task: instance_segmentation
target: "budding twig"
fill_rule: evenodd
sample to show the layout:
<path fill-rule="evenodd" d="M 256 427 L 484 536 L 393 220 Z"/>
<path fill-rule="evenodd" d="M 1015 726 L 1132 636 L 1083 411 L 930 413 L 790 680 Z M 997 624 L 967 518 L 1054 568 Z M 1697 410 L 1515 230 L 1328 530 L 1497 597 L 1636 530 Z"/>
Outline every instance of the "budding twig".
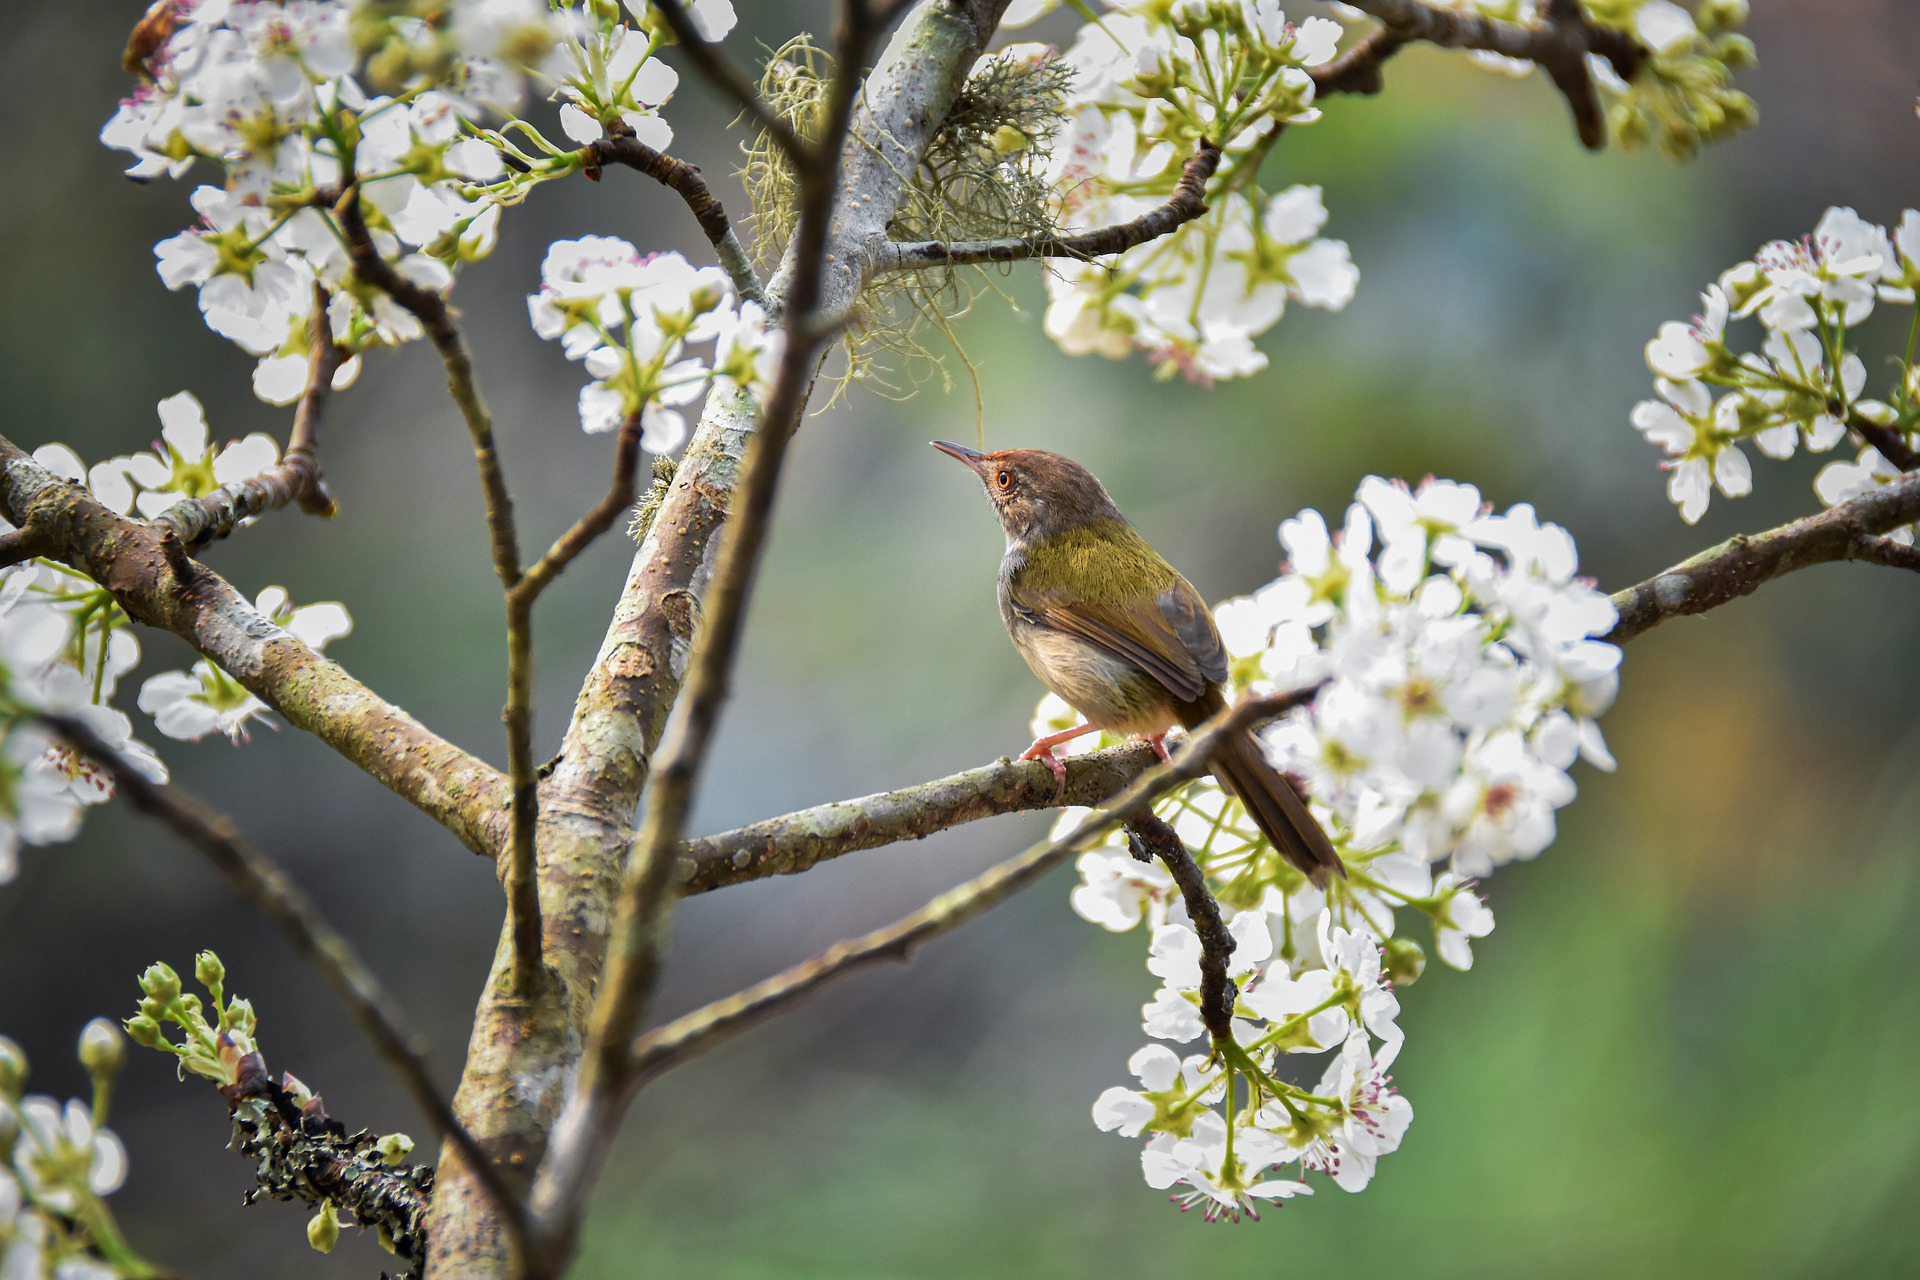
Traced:
<path fill-rule="evenodd" d="M 1190 920 L 1201 943 L 1200 1011 L 1203 1022 L 1214 1041 L 1229 1040 L 1237 990 L 1229 975 L 1229 964 L 1236 945 L 1202 871 L 1174 828 L 1150 809 L 1143 809 L 1126 819 L 1130 844 L 1150 858 L 1158 856 L 1180 890 Z"/>
<path fill-rule="evenodd" d="M 1065 257 L 1085 260 L 1119 253 L 1167 235 L 1202 216 L 1207 210 L 1203 190 L 1221 162 L 1221 150 L 1211 142 L 1204 142 L 1185 163 L 1175 191 L 1165 204 L 1125 223 L 1073 235 L 994 239 L 980 241 L 895 243 L 883 247 L 873 269 L 886 272 L 1023 260 L 1042 257 Z"/>
<path fill-rule="evenodd" d="M 200 853 L 284 935 L 298 955 L 318 969 L 437 1132 L 452 1142 L 487 1189 L 517 1236 L 524 1231 L 524 1206 L 500 1170 L 455 1115 L 451 1104 L 434 1083 L 425 1043 L 376 976 L 278 865 L 240 839 L 231 821 L 178 789 L 151 781 L 134 763 L 104 742 L 85 724 L 69 717 L 45 714 L 37 717 L 47 729 L 106 770 L 118 791 L 138 810 L 155 818 Z"/>

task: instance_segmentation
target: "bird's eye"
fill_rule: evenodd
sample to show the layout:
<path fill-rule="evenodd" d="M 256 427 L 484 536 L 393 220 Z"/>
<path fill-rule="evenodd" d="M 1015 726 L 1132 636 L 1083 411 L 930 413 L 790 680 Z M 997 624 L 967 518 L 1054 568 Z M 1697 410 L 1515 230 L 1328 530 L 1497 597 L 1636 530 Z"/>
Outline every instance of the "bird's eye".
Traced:
<path fill-rule="evenodd" d="M 1001 490 L 1008 490 L 1012 487 L 1013 477 L 1009 470 L 1002 469 L 997 473 L 996 482 Z"/>

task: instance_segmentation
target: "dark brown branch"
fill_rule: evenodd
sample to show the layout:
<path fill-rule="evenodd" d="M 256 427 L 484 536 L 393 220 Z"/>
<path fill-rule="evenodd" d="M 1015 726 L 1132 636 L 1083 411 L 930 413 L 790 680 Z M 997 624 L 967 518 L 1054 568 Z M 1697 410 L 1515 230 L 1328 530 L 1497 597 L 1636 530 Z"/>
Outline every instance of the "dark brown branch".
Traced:
<path fill-rule="evenodd" d="M 54 541 L 40 529 L 18 529 L 0 535 L 0 568 L 6 568 L 36 558 L 52 554 L 56 550 Z"/>
<path fill-rule="evenodd" d="M 544 980 L 541 918 L 535 862 L 539 778 L 532 743 L 534 670 L 530 610 L 516 610 L 511 601 L 522 576 L 512 502 L 493 438 L 491 420 L 475 382 L 470 351 L 449 307 L 438 293 L 404 278 L 378 252 L 361 212 L 358 184 L 348 188 L 334 208 L 347 238 L 356 275 L 383 292 L 419 320 L 444 363 L 450 392 L 466 424 L 482 486 L 494 569 L 507 597 L 508 692 L 505 713 L 511 791 L 509 832 L 502 877 L 512 925 L 515 987 L 523 996 Z"/>
<path fill-rule="evenodd" d="M 309 377 L 297 406 L 289 443 L 281 462 L 253 477 L 223 486 L 202 497 L 180 500 L 154 518 L 170 529 L 190 553 L 224 537 L 247 518 L 294 503 L 310 514 L 331 518 L 338 509 L 325 484 L 317 455 L 319 418 L 334 377 L 344 361 L 345 353 L 333 340 L 327 311 L 328 293 L 316 283 L 309 332 Z"/>
<path fill-rule="evenodd" d="M 1627 33 L 1589 23 L 1577 0 L 1549 0 L 1542 24 L 1524 25 L 1492 19 L 1474 12 L 1435 7 L 1420 0 L 1352 0 L 1355 6 L 1381 20 L 1383 27 L 1352 50 L 1320 68 L 1315 80 L 1327 91 L 1376 92 L 1380 86 L 1379 65 L 1407 42 L 1422 41 L 1444 47 L 1482 50 L 1540 64 L 1568 102 L 1581 142 L 1590 149 L 1604 148 L 1607 135 L 1605 115 L 1585 59 L 1590 52 L 1606 58 L 1623 80 L 1631 80 L 1647 54 Z"/>
<path fill-rule="evenodd" d="M 1156 762 L 1154 753 L 1145 743 L 1131 743 L 1111 749 L 1063 759 L 1067 772 L 1066 792 L 1058 794 L 1054 777 L 1040 762 L 1005 759 L 962 773 L 884 793 L 827 804 L 686 843 L 682 848 L 683 894 L 694 894 L 775 875 L 797 874 L 845 854 L 927 836 L 950 827 L 1001 814 L 1065 806 L 1091 807 L 1103 802 Z"/>
<path fill-rule="evenodd" d="M 319 971 L 436 1130 L 456 1145 L 514 1223 L 523 1222 L 523 1206 L 500 1172 L 454 1114 L 451 1104 L 435 1084 L 424 1038 L 414 1029 L 376 976 L 278 865 L 241 840 L 231 821 L 174 788 L 151 781 L 137 766 L 98 738 L 85 724 L 65 716 L 40 716 L 46 728 L 104 769 L 112 778 L 117 792 L 138 810 L 161 822 L 185 843 L 200 852 L 228 882 L 283 934 L 296 953 Z"/>
<path fill-rule="evenodd" d="M 1136 858 L 1146 862 L 1157 856 L 1167 868 L 1182 895 L 1187 913 L 1201 944 L 1200 1014 L 1213 1040 L 1231 1040 L 1234 1005 L 1238 992 L 1228 973 L 1236 943 L 1199 866 L 1172 826 L 1147 807 L 1126 818 L 1130 846 Z"/>
<path fill-rule="evenodd" d="M 1863 544 L 1863 536 L 1882 534 L 1920 519 L 1920 473 L 1911 473 L 1831 509 L 1755 535 L 1739 535 L 1612 597 L 1620 619 L 1604 640 L 1620 644 L 1673 617 L 1705 612 L 1750 593 L 1767 581 L 1814 564 L 1874 558 Z"/>
<path fill-rule="evenodd" d="M 1849 416 L 1848 425 L 1897 469 L 1904 472 L 1920 469 L 1920 453 L 1908 444 L 1906 434 L 1893 428 L 1871 422 L 1856 414 Z"/>
<path fill-rule="evenodd" d="M 808 147 L 787 123 L 761 97 L 756 89 L 733 63 L 722 56 L 714 45 L 703 39 L 680 0 L 653 0 L 654 6 L 678 41 L 678 47 L 697 72 L 724 95 L 730 99 L 797 164 L 809 157 Z"/>
<path fill-rule="evenodd" d="M 696 166 L 660 152 L 637 140 L 630 132 L 589 144 L 583 148 L 583 173 L 597 181 L 601 168 L 608 164 L 623 164 L 651 177 L 680 195 L 715 249 L 720 264 L 731 279 L 739 295 L 770 310 L 770 303 L 750 256 L 739 239 L 719 200 L 713 195 Z"/>
<path fill-rule="evenodd" d="M 646 1033 L 632 1045 L 634 1069 L 641 1080 L 650 1078 L 784 1011 L 836 980 L 882 959 L 907 959 L 915 947 L 982 914 L 1103 837 L 1112 826 L 1149 813 L 1154 800 L 1209 771 L 1212 751 L 1223 737 L 1309 701 L 1319 690 L 1317 686 L 1270 698 L 1245 700 L 1201 725 L 1175 747 L 1171 762 L 1147 769 L 1124 788 L 1104 811 L 1090 815 L 1062 838 L 1043 842 L 936 898 L 920 910 L 874 932 L 841 943 L 773 977 Z"/>
<path fill-rule="evenodd" d="M 963 242 L 920 242 L 887 245 L 874 269 L 881 272 L 1023 260 L 1041 257 L 1067 257 L 1085 260 L 1119 253 L 1167 235 L 1202 216 L 1207 210 L 1203 190 L 1221 162 L 1220 148 L 1207 141 L 1185 163 L 1175 191 L 1166 203 L 1126 223 L 1068 236 L 1047 236 Z"/>
<path fill-rule="evenodd" d="M 1368 96 L 1379 93 L 1383 87 L 1382 65 L 1407 45 L 1407 40 L 1385 26 L 1375 29 L 1345 52 L 1325 63 L 1308 69 L 1316 87 L 1316 97 L 1340 93 Z"/>
<path fill-rule="evenodd" d="M 368 774 L 435 819 L 474 851 L 493 857 L 500 841 L 497 816 L 507 803 L 505 779 L 486 764 L 438 736 L 358 682 L 334 661 L 312 650 L 262 616 L 223 578 L 188 558 L 172 532 L 112 511 L 79 487 L 55 477 L 4 437 L 0 437 L 0 514 L 51 542 L 51 555 L 98 582 L 133 619 L 177 634 L 294 726 L 316 735 Z"/>

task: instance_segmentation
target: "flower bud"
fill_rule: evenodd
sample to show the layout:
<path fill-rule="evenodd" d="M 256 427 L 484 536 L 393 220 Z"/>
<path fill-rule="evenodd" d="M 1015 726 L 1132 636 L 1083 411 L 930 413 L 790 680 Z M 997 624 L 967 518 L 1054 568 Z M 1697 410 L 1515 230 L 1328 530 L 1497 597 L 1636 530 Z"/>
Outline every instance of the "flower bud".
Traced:
<path fill-rule="evenodd" d="M 716 284 L 704 284 L 694 289 L 688 297 L 694 315 L 704 314 L 719 306 L 726 296 L 724 288 Z"/>
<path fill-rule="evenodd" d="M 163 1003 L 171 1001 L 179 996 L 181 988 L 177 974 L 163 962 L 155 962 L 141 976 L 139 982 L 142 991 L 150 997 Z"/>
<path fill-rule="evenodd" d="M 106 1018 L 94 1018 L 85 1025 L 79 1040 L 78 1055 L 80 1062 L 95 1076 L 115 1076 L 124 1065 L 126 1054 L 126 1038 L 119 1027 Z"/>
<path fill-rule="evenodd" d="M 210 950 L 199 953 L 196 959 L 195 976 L 202 986 L 212 991 L 216 991 L 223 985 L 226 972 L 223 964 L 215 953 Z"/>
<path fill-rule="evenodd" d="M 23 1050 L 11 1039 L 0 1035 L 0 1094 L 19 1095 L 28 1076 L 28 1062 Z"/>
<path fill-rule="evenodd" d="M 414 1149 L 416 1143 L 405 1133 L 393 1133 L 383 1136 L 374 1147 L 385 1163 L 391 1166 L 397 1166 L 405 1162 Z"/>
<path fill-rule="evenodd" d="M 143 1015 L 137 1015 L 125 1021 L 124 1027 L 127 1035 L 135 1044 L 152 1049 L 160 1049 L 166 1046 L 161 1026 L 153 1018 Z"/>
<path fill-rule="evenodd" d="M 223 1028 L 251 1039 L 255 1034 L 257 1026 L 257 1017 L 250 1001 L 235 998 L 229 1005 L 222 1018 Z"/>
<path fill-rule="evenodd" d="M 1737 30 L 1746 23 L 1749 13 L 1748 0 L 1703 0 L 1694 15 L 1696 24 L 1702 32 L 1710 36 L 1719 33 Z"/>
<path fill-rule="evenodd" d="M 1409 937 L 1395 936 L 1387 941 L 1383 948 L 1383 968 L 1391 980 L 1397 985 L 1410 985 L 1417 981 L 1424 970 L 1426 957 L 1421 947 Z"/>
<path fill-rule="evenodd" d="M 330 1253 L 337 1243 L 340 1235 L 340 1224 L 331 1201 L 327 1201 L 307 1225 L 307 1238 L 312 1248 L 324 1254 Z"/>

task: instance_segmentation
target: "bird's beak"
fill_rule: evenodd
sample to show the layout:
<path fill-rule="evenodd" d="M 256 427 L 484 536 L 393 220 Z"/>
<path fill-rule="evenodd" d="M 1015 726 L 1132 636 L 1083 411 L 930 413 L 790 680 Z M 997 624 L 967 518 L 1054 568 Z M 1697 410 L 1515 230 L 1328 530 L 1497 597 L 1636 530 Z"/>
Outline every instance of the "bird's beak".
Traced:
<path fill-rule="evenodd" d="M 962 462 L 978 472 L 986 456 L 978 451 L 949 442 L 936 440 L 929 443 L 935 448 Z"/>

